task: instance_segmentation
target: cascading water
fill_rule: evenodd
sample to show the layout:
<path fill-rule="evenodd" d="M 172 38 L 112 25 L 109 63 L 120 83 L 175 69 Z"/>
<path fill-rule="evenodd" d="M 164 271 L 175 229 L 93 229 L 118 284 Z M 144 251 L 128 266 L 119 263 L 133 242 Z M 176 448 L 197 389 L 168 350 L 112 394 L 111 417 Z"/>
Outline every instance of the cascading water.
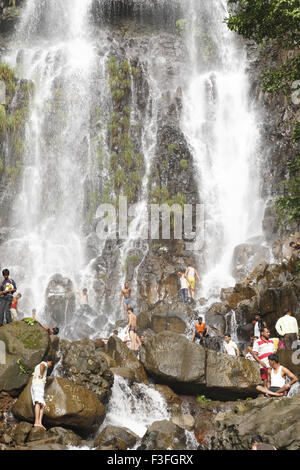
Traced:
<path fill-rule="evenodd" d="M 200 197 L 205 209 L 205 246 L 199 258 L 200 272 L 205 273 L 202 277 L 201 295 L 207 299 L 218 296 L 221 287 L 227 287 L 235 283 L 231 273 L 232 256 L 234 248 L 251 237 L 261 234 L 261 224 L 263 212 L 263 205 L 259 193 L 259 138 L 257 115 L 249 98 L 249 81 L 246 71 L 247 65 L 246 52 L 238 43 L 235 35 L 230 32 L 224 22 L 224 18 L 228 16 L 226 0 L 209 0 L 205 1 L 189 0 L 186 18 L 182 27 L 186 32 L 186 40 L 190 53 L 187 86 L 184 92 L 184 112 L 182 122 L 182 127 L 191 147 L 196 165 Z"/>
<path fill-rule="evenodd" d="M 86 163 L 89 159 L 90 139 L 89 135 L 90 91 L 90 76 L 95 57 L 93 46 L 88 34 L 87 21 L 91 0 L 50 1 L 29 0 L 23 12 L 16 39 L 16 44 L 22 43 L 7 60 L 11 66 L 17 66 L 21 77 L 34 81 L 35 91 L 26 131 L 26 149 L 24 157 L 24 170 L 21 190 L 16 198 L 12 213 L 12 225 L 15 229 L 10 239 L 1 249 L 1 258 L 19 280 L 19 291 L 25 293 L 23 307 L 27 311 L 34 307 L 41 311 L 44 304 L 44 292 L 50 277 L 56 272 L 80 283 L 80 273 L 84 266 L 84 242 L 81 232 L 83 220 L 83 183 L 86 173 Z"/>

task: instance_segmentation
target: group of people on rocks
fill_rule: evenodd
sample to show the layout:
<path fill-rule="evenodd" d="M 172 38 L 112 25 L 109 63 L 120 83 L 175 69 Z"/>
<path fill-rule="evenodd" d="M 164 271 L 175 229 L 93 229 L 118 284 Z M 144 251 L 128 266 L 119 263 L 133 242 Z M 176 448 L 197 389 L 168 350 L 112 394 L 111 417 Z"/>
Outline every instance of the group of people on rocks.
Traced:
<path fill-rule="evenodd" d="M 177 272 L 180 282 L 180 294 L 182 302 L 187 303 L 192 301 L 195 299 L 195 295 L 196 279 L 200 286 L 200 277 L 196 269 L 190 263 L 186 268 L 185 272 L 181 271 Z"/>
<path fill-rule="evenodd" d="M 292 315 L 291 310 L 286 310 L 283 316 L 278 319 L 276 323 L 275 328 L 280 337 L 270 339 L 270 330 L 260 314 L 256 314 L 253 322 L 254 330 L 254 334 L 251 338 L 251 344 L 242 352 L 245 358 L 258 363 L 260 367 L 260 373 L 263 385 L 257 386 L 257 391 L 269 397 L 281 397 L 286 396 L 290 389 L 298 380 L 294 373 L 280 364 L 279 358 L 277 353 L 278 349 L 286 349 L 290 350 L 297 349 L 298 345 L 299 331 L 297 320 Z M 231 339 L 231 335 L 228 332 L 224 337 L 224 350 L 225 354 L 235 357 L 240 357 L 241 353 L 236 342 Z M 193 343 L 197 337 L 201 345 L 202 339 L 208 335 L 209 327 L 203 322 L 203 318 L 199 317 L 195 326 L 195 330 L 192 339 Z"/>

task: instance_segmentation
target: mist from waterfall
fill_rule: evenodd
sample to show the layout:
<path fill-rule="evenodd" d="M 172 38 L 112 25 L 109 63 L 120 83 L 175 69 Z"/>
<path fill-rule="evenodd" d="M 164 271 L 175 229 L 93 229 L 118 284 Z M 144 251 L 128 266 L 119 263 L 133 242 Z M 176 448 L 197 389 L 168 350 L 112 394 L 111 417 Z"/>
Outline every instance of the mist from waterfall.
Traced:
<path fill-rule="evenodd" d="M 258 115 L 249 97 L 250 92 L 246 52 L 234 34 L 228 30 L 224 20 L 228 15 L 227 4 L 225 0 L 187 0 L 187 13 L 182 28 L 184 32 L 189 53 L 189 62 L 187 83 L 184 93 L 184 108 L 182 122 L 182 127 L 191 147 L 196 166 L 199 195 L 205 209 L 205 247 L 198 255 L 198 267 L 202 277 L 201 296 L 206 298 L 217 297 L 222 287 L 226 287 L 236 284 L 231 272 L 232 255 L 235 247 L 253 237 L 262 235 L 262 220 L 264 205 L 260 198 L 260 168 Z"/>

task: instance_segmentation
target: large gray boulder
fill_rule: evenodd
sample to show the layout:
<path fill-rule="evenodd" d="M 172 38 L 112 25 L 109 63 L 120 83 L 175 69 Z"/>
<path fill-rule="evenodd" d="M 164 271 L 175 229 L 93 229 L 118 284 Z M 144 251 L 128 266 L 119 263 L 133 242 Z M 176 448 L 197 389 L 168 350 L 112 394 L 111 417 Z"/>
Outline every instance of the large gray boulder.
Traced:
<path fill-rule="evenodd" d="M 184 429 L 180 427 L 171 421 L 165 420 L 160 421 L 155 421 L 152 425 L 148 427 L 147 431 L 143 437 L 140 445 L 137 450 L 182 450 L 186 449 L 186 437 Z"/>
<path fill-rule="evenodd" d="M 64 378 L 55 377 L 48 379 L 45 389 L 45 395 L 46 407 L 43 421 L 45 425 L 56 427 L 67 427 L 82 435 L 86 435 L 96 432 L 104 420 L 106 412 L 104 407 L 95 394 L 84 388 Z M 12 409 L 14 415 L 20 420 L 30 422 L 34 422 L 34 409 L 31 396 L 31 380 L 19 397 Z"/>
<path fill-rule="evenodd" d="M 134 376 L 134 382 L 142 382 L 148 384 L 148 379 L 145 370 L 143 366 L 132 351 L 122 342 L 120 338 L 111 335 L 107 344 L 107 352 L 115 362 L 117 367 L 125 368 L 133 370 Z"/>
<path fill-rule="evenodd" d="M 102 430 L 95 440 L 93 447 L 100 448 L 105 448 L 110 446 L 118 450 L 125 450 L 133 447 L 139 439 L 140 437 L 127 428 L 108 425 Z"/>
<path fill-rule="evenodd" d="M 6 391 L 16 396 L 27 383 L 36 365 L 40 363 L 48 352 L 50 347 L 49 334 L 37 321 L 32 326 L 23 321 L 16 321 L 0 327 L 0 340 L 5 344 L 5 363 L 0 365 L 0 391 Z"/>
<path fill-rule="evenodd" d="M 224 413 L 220 413 L 216 416 L 215 423 L 217 431 L 215 435 L 212 439 L 212 448 L 220 450 L 249 450 L 251 437 L 255 435 L 260 435 L 264 441 L 270 443 L 280 450 L 300 450 L 300 426 L 299 417 L 300 395 L 290 398 L 261 398 L 239 404 L 231 411 Z"/>
<path fill-rule="evenodd" d="M 244 397 L 257 396 L 256 387 L 261 381 L 258 365 L 243 358 L 233 358 L 221 353 L 214 352 L 190 341 L 186 337 L 167 331 L 147 339 L 141 349 L 140 358 L 148 374 L 154 378 L 158 383 L 166 384 L 179 393 L 206 394 L 213 398 L 220 399 L 231 399 L 237 397 Z"/>
<path fill-rule="evenodd" d="M 82 386 L 95 393 L 95 394 L 103 404 L 107 403 L 110 397 L 113 384 L 113 375 L 109 368 L 109 365 L 106 358 L 107 356 L 97 347 L 97 343 L 89 339 L 85 339 L 80 341 L 72 342 L 61 340 L 60 345 L 61 360 L 60 367 L 60 375 L 70 380 L 74 383 Z"/>

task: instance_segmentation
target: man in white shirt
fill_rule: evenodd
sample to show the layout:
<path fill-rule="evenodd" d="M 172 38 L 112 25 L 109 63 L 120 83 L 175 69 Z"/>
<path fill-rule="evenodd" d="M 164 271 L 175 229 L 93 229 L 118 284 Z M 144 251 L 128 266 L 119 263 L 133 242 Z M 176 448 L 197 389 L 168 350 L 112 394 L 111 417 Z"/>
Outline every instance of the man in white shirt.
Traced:
<path fill-rule="evenodd" d="M 46 428 L 42 424 L 42 420 L 46 403 L 45 404 L 44 391 L 45 387 L 48 368 L 52 366 L 52 360 L 48 359 L 46 362 L 42 362 L 35 367 L 33 374 L 31 389 L 31 393 L 32 399 L 35 409 L 35 419 L 34 426 L 39 427 Z"/>
<path fill-rule="evenodd" d="M 225 354 L 227 354 L 231 356 L 238 357 L 240 356 L 240 352 L 235 342 L 231 340 L 231 336 L 232 335 L 228 334 L 226 335 L 225 336 L 225 342 L 224 346 L 225 350 Z"/>
<path fill-rule="evenodd" d="M 187 278 L 185 274 L 179 271 L 178 274 L 177 272 L 180 282 L 180 293 L 182 302 L 187 303 L 188 301 L 188 283 Z"/>
<path fill-rule="evenodd" d="M 282 335 L 285 346 L 287 350 L 295 349 L 298 347 L 293 345 L 297 340 L 299 336 L 299 331 L 298 324 L 296 318 L 292 316 L 291 312 L 288 309 L 281 318 L 280 317 L 275 326 L 276 330 L 281 337 Z"/>

